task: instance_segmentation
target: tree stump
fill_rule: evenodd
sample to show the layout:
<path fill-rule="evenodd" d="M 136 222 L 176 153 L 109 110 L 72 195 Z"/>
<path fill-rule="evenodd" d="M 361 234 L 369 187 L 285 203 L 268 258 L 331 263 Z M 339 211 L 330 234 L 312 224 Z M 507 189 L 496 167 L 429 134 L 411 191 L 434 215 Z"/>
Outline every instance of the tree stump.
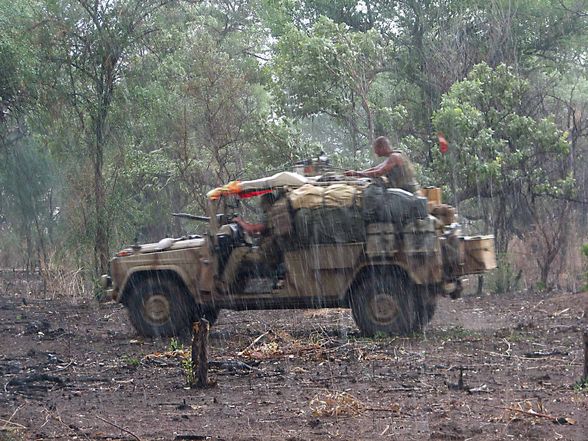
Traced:
<path fill-rule="evenodd" d="M 191 386 L 195 385 L 197 387 L 201 388 L 208 387 L 210 384 L 208 378 L 208 349 L 209 331 L 210 327 L 209 322 L 203 318 L 198 322 L 193 322 L 193 335 L 191 356 L 192 372 L 192 382 Z"/>

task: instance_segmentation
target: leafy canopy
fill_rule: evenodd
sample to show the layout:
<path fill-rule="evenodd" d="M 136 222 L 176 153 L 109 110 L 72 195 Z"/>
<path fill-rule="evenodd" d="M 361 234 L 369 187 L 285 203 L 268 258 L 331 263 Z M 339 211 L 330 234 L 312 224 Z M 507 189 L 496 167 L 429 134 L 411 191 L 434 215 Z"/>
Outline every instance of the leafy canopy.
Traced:
<path fill-rule="evenodd" d="M 483 63 L 475 66 L 465 80 L 455 83 L 443 98 L 440 108 L 433 116 L 434 127 L 447 135 L 450 145 L 450 153 L 446 158 L 437 152 L 433 170 L 447 182 L 452 173 L 456 174 L 456 191 L 460 201 L 475 197 L 498 197 L 515 193 L 524 193 L 528 199 L 543 195 L 557 196 L 564 190 L 566 177 L 563 163 L 568 152 L 568 144 L 565 133 L 558 129 L 551 118 L 534 117 L 533 113 L 537 104 L 529 94 L 529 83 L 514 72 L 512 68 L 502 65 L 494 69 Z"/>

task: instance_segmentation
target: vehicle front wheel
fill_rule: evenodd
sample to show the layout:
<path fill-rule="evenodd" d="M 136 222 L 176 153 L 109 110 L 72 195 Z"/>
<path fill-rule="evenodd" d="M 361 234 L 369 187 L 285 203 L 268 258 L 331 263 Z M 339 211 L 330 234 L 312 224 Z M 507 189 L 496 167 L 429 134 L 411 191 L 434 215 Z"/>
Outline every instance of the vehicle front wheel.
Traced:
<path fill-rule="evenodd" d="M 175 281 L 168 278 L 149 277 L 139 280 L 132 288 L 127 301 L 130 320 L 134 327 L 141 335 L 154 337 L 161 336 L 177 336 L 189 332 L 193 320 L 199 315 L 197 305 L 189 294 Z"/>
<path fill-rule="evenodd" d="M 415 304 L 412 289 L 412 283 L 397 271 L 373 271 L 365 275 L 363 279 L 353 291 L 351 297 L 351 306 L 353 318 L 363 335 L 370 336 L 380 333 L 388 335 L 406 335 L 412 333 L 419 327 L 415 317 Z"/>

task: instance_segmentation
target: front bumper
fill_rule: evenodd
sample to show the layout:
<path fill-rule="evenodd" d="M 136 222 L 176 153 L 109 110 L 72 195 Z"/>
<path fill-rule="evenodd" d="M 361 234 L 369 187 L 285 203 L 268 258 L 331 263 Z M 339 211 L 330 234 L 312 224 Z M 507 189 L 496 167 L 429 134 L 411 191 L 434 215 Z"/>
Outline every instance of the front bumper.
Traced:
<path fill-rule="evenodd" d="M 118 290 L 114 288 L 112 277 L 108 275 L 105 274 L 100 277 L 99 282 L 100 287 L 105 290 L 106 294 L 106 297 L 116 301 L 117 299 L 118 294 Z"/>

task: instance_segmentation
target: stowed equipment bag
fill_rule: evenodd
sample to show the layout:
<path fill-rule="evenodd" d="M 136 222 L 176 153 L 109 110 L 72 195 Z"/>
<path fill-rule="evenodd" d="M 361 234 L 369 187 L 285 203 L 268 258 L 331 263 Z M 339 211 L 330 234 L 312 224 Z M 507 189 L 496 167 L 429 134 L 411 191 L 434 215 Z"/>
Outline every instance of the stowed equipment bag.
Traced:
<path fill-rule="evenodd" d="M 371 185 L 364 190 L 362 197 L 363 201 L 363 217 L 366 222 L 371 223 L 390 223 L 403 224 L 410 220 L 427 218 L 428 214 L 427 198 L 421 197 L 404 190 L 395 188 L 386 188 L 376 185 Z"/>
<path fill-rule="evenodd" d="M 352 207 L 361 205 L 361 190 L 357 187 L 345 184 L 335 184 L 325 187 L 306 184 L 299 188 L 290 192 L 289 197 L 293 210 L 306 208 L 313 209 L 328 207 Z"/>
<path fill-rule="evenodd" d="M 345 243 L 354 242 L 361 242 L 365 240 L 365 225 L 359 207 L 321 207 L 316 209 L 303 208 L 298 210 L 295 215 L 295 225 L 296 239 L 299 245 Z"/>
<path fill-rule="evenodd" d="M 361 190 L 355 186 L 343 184 L 334 184 L 326 187 L 307 185 L 301 187 L 293 191 L 289 195 L 292 207 L 296 210 L 294 218 L 295 241 L 300 245 L 360 242 L 365 240 L 365 227 L 361 212 Z"/>
<path fill-rule="evenodd" d="M 391 188 L 387 189 L 377 185 L 371 185 L 365 188 L 344 184 L 335 184 L 325 187 L 308 184 L 288 193 L 289 210 L 283 210 L 282 223 L 282 227 L 274 226 L 273 231 L 289 236 L 289 244 L 293 247 L 305 246 L 313 244 L 328 244 L 362 242 L 366 240 L 366 223 L 394 223 L 400 227 L 415 220 L 428 218 L 427 199 L 401 189 Z M 289 220 L 287 213 L 293 213 L 293 231 L 288 230 Z"/>

